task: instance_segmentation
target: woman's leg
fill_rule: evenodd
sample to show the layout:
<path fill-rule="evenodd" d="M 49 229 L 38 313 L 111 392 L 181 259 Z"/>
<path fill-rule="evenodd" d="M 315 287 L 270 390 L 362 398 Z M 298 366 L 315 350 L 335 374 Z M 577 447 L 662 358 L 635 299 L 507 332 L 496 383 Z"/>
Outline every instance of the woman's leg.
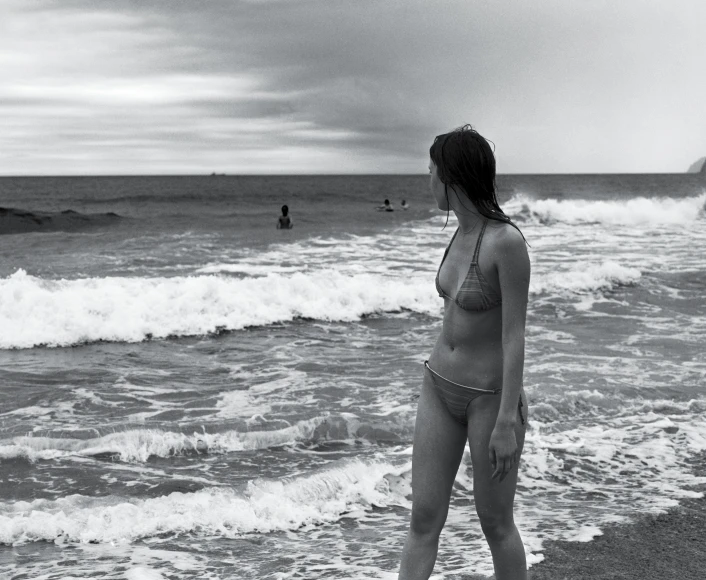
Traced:
<path fill-rule="evenodd" d="M 415 427 L 412 464 L 412 490 L 413 502 L 410 526 L 401 561 L 399 580 L 427 580 L 431 574 L 436 560 L 439 535 L 446 520 L 451 492 L 466 443 L 466 428 L 451 416 L 436 392 L 430 374 L 426 371 L 419 399 Z"/>
<path fill-rule="evenodd" d="M 474 497 L 477 513 L 492 554 L 496 580 L 526 580 L 527 576 L 524 547 L 513 518 L 513 510 L 518 471 L 518 465 L 514 466 L 502 482 L 491 478 L 493 471 L 489 457 L 489 441 L 495 425 L 500 403 L 500 396 L 480 396 L 469 405 L 468 416 L 468 438 L 471 451 L 474 481 Z M 518 446 L 521 454 L 523 447 L 526 427 L 518 413 L 515 431 Z M 527 404 L 522 406 L 522 416 L 527 419 Z M 523 403 L 527 402 L 523 395 Z"/>

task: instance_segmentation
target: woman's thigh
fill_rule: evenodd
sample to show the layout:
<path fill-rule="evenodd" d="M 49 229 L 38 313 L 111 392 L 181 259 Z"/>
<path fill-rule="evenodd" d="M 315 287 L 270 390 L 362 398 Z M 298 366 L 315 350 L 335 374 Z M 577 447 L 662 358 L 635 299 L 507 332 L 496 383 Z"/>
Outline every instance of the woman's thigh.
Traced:
<path fill-rule="evenodd" d="M 489 451 L 490 438 L 495 426 L 500 404 L 500 395 L 495 396 L 485 395 L 473 401 L 469 406 L 467 431 L 473 467 L 474 487 L 474 498 L 477 512 L 482 521 L 491 522 L 511 521 L 518 474 L 519 462 L 511 470 L 502 482 L 491 477 L 494 470 L 490 462 Z M 523 393 L 522 419 L 518 411 L 515 433 L 520 458 L 523 448 L 526 430 L 527 408 L 526 399 Z"/>
<path fill-rule="evenodd" d="M 426 515 L 430 518 L 434 514 L 445 517 L 453 484 L 466 444 L 466 428 L 452 417 L 437 394 L 429 373 L 425 372 L 419 399 L 414 434 L 412 475 L 413 509 L 419 515 Z"/>

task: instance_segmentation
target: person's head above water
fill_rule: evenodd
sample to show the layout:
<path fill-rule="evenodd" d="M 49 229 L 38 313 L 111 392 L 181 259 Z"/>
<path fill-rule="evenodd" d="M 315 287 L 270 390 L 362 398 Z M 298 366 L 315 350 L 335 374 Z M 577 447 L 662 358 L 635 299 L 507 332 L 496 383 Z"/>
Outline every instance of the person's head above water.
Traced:
<path fill-rule="evenodd" d="M 385 199 L 384 201 L 384 205 L 390 205 L 390 203 L 389 199 Z"/>
<path fill-rule="evenodd" d="M 288 215 L 288 207 L 287 205 L 283 205 L 281 209 L 283 217 Z"/>
<path fill-rule="evenodd" d="M 519 230 L 503 212 L 497 201 L 495 180 L 496 174 L 496 163 L 493 151 L 487 140 L 476 131 L 469 123 L 448 133 L 436 136 L 429 150 L 430 157 L 431 189 L 440 207 L 448 212 L 450 207 L 456 211 L 473 210 L 463 201 L 470 200 L 477 212 L 488 218 L 511 224 Z M 449 199 L 449 187 L 461 206 Z"/>

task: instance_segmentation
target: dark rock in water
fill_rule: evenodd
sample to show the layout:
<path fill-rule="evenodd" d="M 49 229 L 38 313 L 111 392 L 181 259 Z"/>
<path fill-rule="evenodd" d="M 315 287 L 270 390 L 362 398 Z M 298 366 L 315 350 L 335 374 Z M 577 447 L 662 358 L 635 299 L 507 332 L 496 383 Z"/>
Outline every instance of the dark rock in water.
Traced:
<path fill-rule="evenodd" d="M 13 208 L 0 208 L 0 235 L 7 234 L 18 234 L 30 232 L 69 231 L 83 230 L 88 228 L 109 225 L 122 218 L 113 212 L 102 214 L 82 214 L 72 210 L 65 210 L 61 212 L 48 212 L 30 211 Z"/>
<path fill-rule="evenodd" d="M 706 174 L 706 157 L 702 157 L 692 164 L 687 171 L 687 173 L 697 173 Z"/>

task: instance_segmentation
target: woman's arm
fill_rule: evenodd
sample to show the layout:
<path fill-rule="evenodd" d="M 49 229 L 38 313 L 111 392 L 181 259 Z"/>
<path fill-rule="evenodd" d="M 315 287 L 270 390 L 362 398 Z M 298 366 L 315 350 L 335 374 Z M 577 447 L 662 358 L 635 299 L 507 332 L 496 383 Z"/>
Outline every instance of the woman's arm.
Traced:
<path fill-rule="evenodd" d="M 517 461 L 517 445 L 514 431 L 518 413 L 518 404 L 523 381 L 526 312 L 527 308 L 530 276 L 530 264 L 525 242 L 521 234 L 510 225 L 498 232 L 496 250 L 498 276 L 502 300 L 503 381 L 500 408 L 490 443 L 490 459 L 494 466 L 493 477 L 499 477 L 501 482 Z"/>

